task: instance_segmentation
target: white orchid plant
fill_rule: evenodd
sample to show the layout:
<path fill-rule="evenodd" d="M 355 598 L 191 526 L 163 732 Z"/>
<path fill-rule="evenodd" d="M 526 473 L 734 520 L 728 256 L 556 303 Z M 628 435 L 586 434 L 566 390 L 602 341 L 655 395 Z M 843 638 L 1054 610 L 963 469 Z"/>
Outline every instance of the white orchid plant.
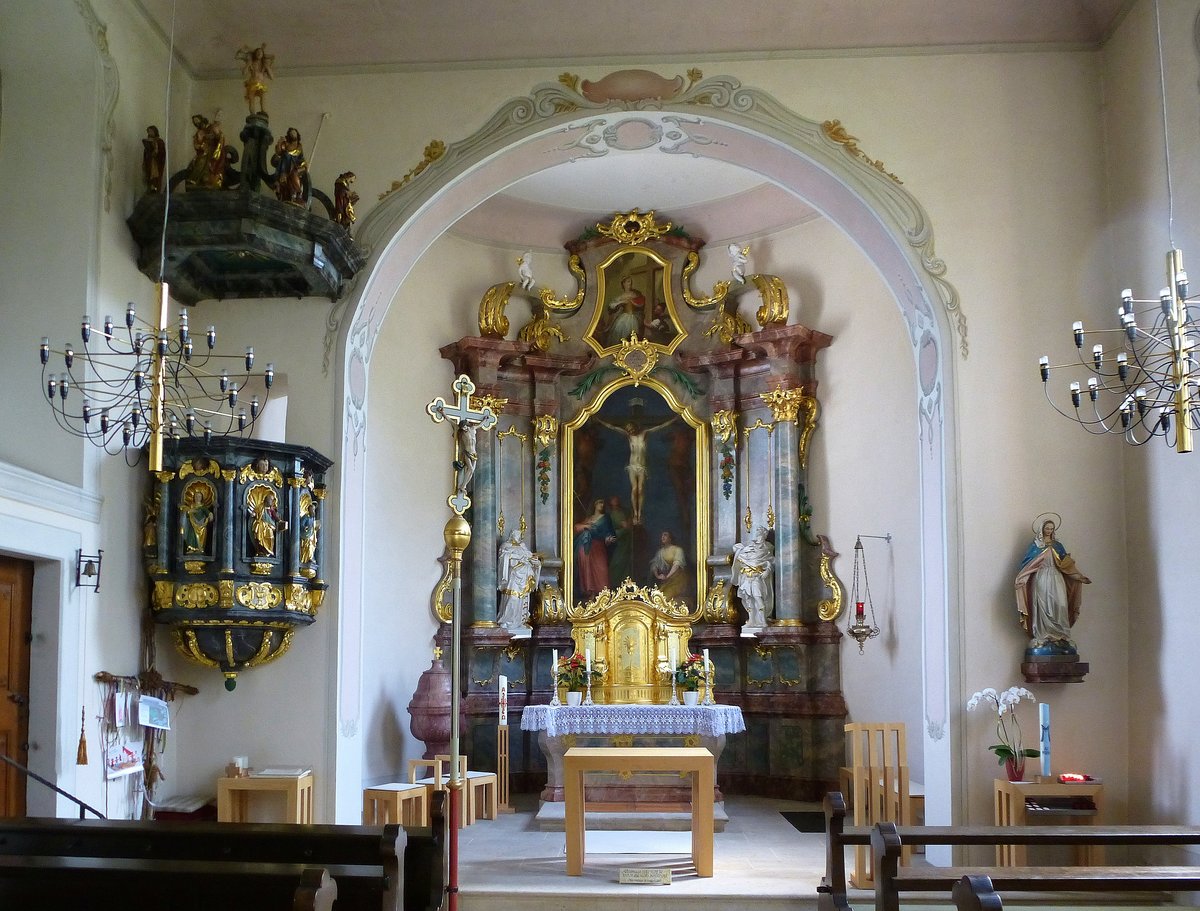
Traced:
<path fill-rule="evenodd" d="M 1017 705 L 1024 699 L 1036 702 L 1036 697 L 1028 690 L 1022 687 L 1014 686 L 1001 692 L 989 687 L 975 693 L 966 704 L 967 711 L 973 710 L 982 702 L 990 705 L 997 714 L 996 729 L 999 742 L 987 748 L 996 753 L 999 764 L 1003 765 L 1007 759 L 1021 764 L 1025 758 L 1034 758 L 1040 756 L 1040 750 L 1023 747 L 1021 728 L 1015 710 Z"/>

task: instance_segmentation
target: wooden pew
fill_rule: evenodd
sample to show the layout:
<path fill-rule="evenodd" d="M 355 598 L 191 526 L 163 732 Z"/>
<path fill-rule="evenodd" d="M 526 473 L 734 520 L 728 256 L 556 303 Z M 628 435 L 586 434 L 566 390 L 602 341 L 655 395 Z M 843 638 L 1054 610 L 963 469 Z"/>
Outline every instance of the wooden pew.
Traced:
<path fill-rule="evenodd" d="M 249 864 L 230 862 L 4 855 L 0 857 L 0 908 L 85 909 L 92 911 L 123 911 L 131 907 L 184 911 L 290 911 L 332 911 L 339 895 L 354 902 L 355 889 L 341 890 L 324 868 L 292 864 Z M 372 907 L 339 903 L 337 907 Z"/>
<path fill-rule="evenodd" d="M 1150 846 L 1200 844 L 1200 828 L 1176 826 L 912 827 L 900 830 L 892 823 L 879 823 L 870 836 L 876 874 L 875 911 L 899 911 L 899 897 L 902 892 L 949 892 L 966 876 L 987 874 L 995 891 L 1039 892 L 1044 891 L 1183 891 L 1200 889 L 1200 867 L 1136 865 L 1114 866 L 974 867 L 899 866 L 904 838 L 910 845 L 948 844 L 953 845 L 1038 844 L 1049 845 L 1082 844 Z"/>
<path fill-rule="evenodd" d="M 0 882 L 23 877 L 15 871 L 21 858 L 65 858 L 140 861 L 144 866 L 110 865 L 113 871 L 125 870 L 125 876 L 142 876 L 152 865 L 176 862 L 230 865 L 226 873 L 233 877 L 239 867 L 278 865 L 284 867 L 311 866 L 326 867 L 340 887 L 342 908 L 352 896 L 354 907 L 382 908 L 386 911 L 428 911 L 439 907 L 443 899 L 444 803 L 438 798 L 433 805 L 433 824 L 426 828 L 381 827 L 56 819 L 0 819 L 0 860 L 17 859 L 0 865 Z"/>
<path fill-rule="evenodd" d="M 1069 845 L 1163 845 L 1200 844 L 1200 829 L 1193 827 L 1156 826 L 1030 826 L 1008 827 L 986 826 L 900 826 L 883 824 L 901 843 L 909 846 L 948 845 L 1048 844 Z M 846 804 L 840 792 L 829 792 L 824 801 L 827 836 L 827 871 L 818 889 L 818 911 L 849 911 L 845 862 L 845 847 L 872 844 L 872 828 L 846 826 Z M 967 872 L 979 872 L 982 868 L 907 868 L 903 871 L 906 876 L 910 870 L 954 870 L 954 875 L 926 883 L 926 888 L 950 890 L 954 882 Z M 881 894 L 877 868 L 876 895 L 878 899 Z M 915 874 L 936 878 L 937 872 Z M 894 906 L 898 899 L 890 895 L 887 900 Z M 895 891 L 885 884 L 882 892 Z M 899 871 L 898 854 L 894 864 Z"/>
<path fill-rule="evenodd" d="M 1037 891 L 1155 891 L 1193 891 L 1200 880 L 1200 867 L 1064 867 L 1059 875 L 1046 875 Z M 958 911 L 1002 911 L 1003 905 L 994 880 L 986 874 L 966 874 L 953 885 L 952 894 Z M 1105 872 L 1106 876 L 1078 875 L 1090 872 L 1095 873 Z"/>

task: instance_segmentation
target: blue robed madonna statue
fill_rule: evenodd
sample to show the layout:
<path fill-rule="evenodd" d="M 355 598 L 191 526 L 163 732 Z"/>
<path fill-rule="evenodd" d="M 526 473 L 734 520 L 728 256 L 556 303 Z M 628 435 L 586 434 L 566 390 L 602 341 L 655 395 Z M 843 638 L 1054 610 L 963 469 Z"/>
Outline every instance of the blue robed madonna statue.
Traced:
<path fill-rule="evenodd" d="M 1015 581 L 1017 607 L 1021 622 L 1031 639 L 1026 654 L 1033 655 L 1075 654 L 1077 650 L 1070 631 L 1080 612 L 1082 585 L 1092 581 L 1080 572 L 1074 560 L 1055 535 L 1062 520 L 1055 514 L 1048 513 L 1039 516 L 1034 525 L 1034 537 L 1023 559 Z"/>

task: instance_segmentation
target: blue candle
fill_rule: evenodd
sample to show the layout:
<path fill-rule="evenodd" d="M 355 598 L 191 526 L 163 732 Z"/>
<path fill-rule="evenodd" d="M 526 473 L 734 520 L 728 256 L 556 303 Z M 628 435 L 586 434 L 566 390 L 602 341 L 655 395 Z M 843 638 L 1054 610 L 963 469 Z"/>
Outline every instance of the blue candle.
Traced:
<path fill-rule="evenodd" d="M 1040 738 L 1041 764 L 1041 774 L 1046 777 L 1050 776 L 1051 747 L 1050 740 L 1050 711 L 1048 703 L 1042 702 L 1039 706 Z"/>

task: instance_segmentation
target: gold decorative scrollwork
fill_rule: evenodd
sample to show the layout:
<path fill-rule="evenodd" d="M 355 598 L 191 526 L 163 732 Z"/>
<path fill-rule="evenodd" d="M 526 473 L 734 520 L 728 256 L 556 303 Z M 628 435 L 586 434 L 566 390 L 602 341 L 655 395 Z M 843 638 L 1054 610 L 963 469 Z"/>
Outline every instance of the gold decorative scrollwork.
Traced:
<path fill-rule="evenodd" d="M 190 574 L 202 574 L 205 570 L 206 564 L 202 561 L 185 561 L 183 565 L 186 572 Z"/>
<path fill-rule="evenodd" d="M 837 554 L 823 544 L 819 568 L 820 577 L 831 593 L 831 598 L 820 600 L 817 605 L 817 610 L 819 618 L 824 621 L 836 621 L 842 613 L 845 596 L 844 587 L 834 572 L 832 563 Z"/>
<path fill-rule="evenodd" d="M 737 300 L 727 300 L 718 309 L 714 316 L 713 322 L 703 333 L 705 337 L 717 336 L 721 342 L 727 345 L 732 343 L 733 339 L 752 331 L 752 327 L 737 311 Z"/>
<path fill-rule="evenodd" d="M 501 416 L 509 401 L 507 398 L 495 396 L 490 394 L 477 396 L 473 403 L 478 405 L 480 409 L 490 408 L 494 415 L 497 417 Z"/>
<path fill-rule="evenodd" d="M 717 281 L 714 285 L 712 295 L 707 297 L 697 297 L 691 292 L 689 278 L 699 266 L 699 254 L 693 251 L 687 254 L 681 277 L 683 296 L 686 304 L 693 309 L 701 310 L 708 309 L 724 301 L 731 286 L 731 282 L 726 280 Z"/>
<path fill-rule="evenodd" d="M 760 398 L 771 408 L 775 421 L 786 421 L 795 423 L 800 427 L 799 450 L 799 458 L 801 469 L 806 468 L 810 442 L 818 421 L 819 413 L 819 403 L 815 397 L 807 395 L 799 388 L 787 389 L 780 388 L 767 393 L 760 394 Z"/>
<path fill-rule="evenodd" d="M 175 478 L 175 473 L 170 471 L 162 471 L 154 473 L 158 482 L 165 485 Z"/>
<path fill-rule="evenodd" d="M 478 323 L 480 335 L 487 338 L 504 339 L 509 329 L 509 321 L 505 311 L 510 295 L 516 284 L 513 280 L 494 285 L 486 291 L 479 305 Z"/>
<path fill-rule="evenodd" d="M 246 662 L 245 667 L 254 667 L 264 665 L 277 659 L 283 655 L 290 649 L 294 636 L 295 630 L 288 628 L 282 630 L 282 636 L 277 648 L 271 651 L 272 637 L 264 634 L 262 644 L 255 656 Z"/>
<path fill-rule="evenodd" d="M 218 600 L 219 606 L 226 608 L 230 608 L 234 606 L 234 584 L 233 580 L 219 580 L 218 585 L 219 598 Z"/>
<path fill-rule="evenodd" d="M 565 606 L 561 590 L 554 583 L 547 582 L 540 587 L 540 620 L 549 623 L 557 623 L 563 621 L 566 617 Z"/>
<path fill-rule="evenodd" d="M 805 398 L 802 388 L 785 388 L 781 387 L 758 395 L 770 408 L 775 422 L 785 421 L 796 422 L 801 401 Z"/>
<path fill-rule="evenodd" d="M 634 737 L 630 734 L 613 735 L 610 739 L 610 746 L 618 748 L 631 748 L 633 745 Z"/>
<path fill-rule="evenodd" d="M 822 131 L 829 140 L 842 145 L 847 153 L 859 159 L 874 169 L 883 174 L 901 186 L 904 182 L 893 173 L 889 172 L 881 161 L 870 158 L 857 146 L 857 138 L 849 134 L 840 120 L 825 120 L 821 125 Z"/>
<path fill-rule="evenodd" d="M 306 586 L 290 583 L 285 586 L 284 603 L 287 610 L 308 614 L 313 612 L 310 592 Z"/>
<path fill-rule="evenodd" d="M 248 582 L 236 588 L 235 593 L 236 600 L 244 607 L 255 610 L 264 610 L 273 608 L 279 605 L 283 599 L 283 594 L 276 586 L 266 582 Z"/>
<path fill-rule="evenodd" d="M 257 562 L 250 564 L 250 570 L 252 574 L 259 575 L 270 575 L 273 570 L 273 565 L 269 563 Z"/>
<path fill-rule="evenodd" d="M 730 623 L 736 621 L 736 613 L 730 598 L 730 592 L 724 579 L 716 581 L 710 589 L 706 598 L 703 614 L 703 621 L 710 623 Z"/>
<path fill-rule="evenodd" d="M 450 623 L 452 619 L 453 606 L 449 599 L 452 580 L 452 564 L 447 553 L 443 553 L 439 560 L 443 568 L 442 575 L 435 587 L 431 596 L 431 610 L 441 623 Z"/>
<path fill-rule="evenodd" d="M 715 437 L 725 444 L 732 438 L 736 440 L 738 414 L 735 410 L 720 410 L 713 413 L 710 424 Z"/>
<path fill-rule="evenodd" d="M 533 431 L 535 443 L 542 448 L 548 447 L 554 443 L 557 437 L 559 426 L 559 419 L 551 415 L 538 415 L 533 418 Z"/>
<path fill-rule="evenodd" d="M 204 654 L 200 647 L 195 633 L 190 630 L 175 630 L 175 643 L 178 651 L 186 658 L 207 667 L 219 669 L 219 664 Z"/>
<path fill-rule="evenodd" d="M 316 587 L 310 588 L 310 598 L 313 609 L 314 617 L 321 606 L 322 606 L 325 594 L 325 589 L 320 580 L 314 580 L 314 582 L 320 584 L 321 587 Z"/>
<path fill-rule="evenodd" d="M 762 328 L 775 324 L 786 324 L 789 314 L 789 297 L 784 283 L 778 276 L 767 274 L 754 274 L 747 277 L 760 293 L 762 303 L 756 312 L 756 319 Z"/>
<path fill-rule="evenodd" d="M 434 139 L 425 147 L 422 160 L 400 179 L 393 181 L 389 189 L 379 195 L 380 201 L 403 187 L 426 169 L 429 165 L 443 156 L 446 150 L 445 144 L 442 140 Z"/>
<path fill-rule="evenodd" d="M 629 338 L 622 341 L 618 350 L 613 356 L 613 361 L 615 365 L 626 371 L 636 387 L 652 371 L 657 363 L 659 355 L 653 343 L 640 339 L 633 333 Z"/>
<path fill-rule="evenodd" d="M 518 338 L 542 352 L 548 351 L 553 340 L 557 339 L 560 344 L 566 342 L 568 338 L 559 327 L 552 324 L 550 317 L 550 308 L 544 304 L 533 306 L 533 318 L 518 331 Z"/>
<path fill-rule="evenodd" d="M 196 583 L 177 586 L 175 593 L 175 603 L 180 607 L 190 609 L 200 609 L 209 607 L 218 602 L 218 591 L 214 585 L 207 583 Z"/>
<path fill-rule="evenodd" d="M 582 304 L 584 299 L 586 286 L 586 275 L 581 264 L 581 257 L 577 254 L 572 254 L 567 261 L 568 269 L 577 278 L 577 294 L 572 298 L 557 298 L 552 289 L 542 288 L 539 293 L 539 297 L 543 305 L 551 311 L 576 311 Z"/>
<path fill-rule="evenodd" d="M 204 456 L 198 456 L 185 462 L 179 467 L 178 475 L 181 480 L 193 474 L 200 476 L 208 475 L 214 478 L 219 478 L 222 470 L 215 460 Z"/>
<path fill-rule="evenodd" d="M 670 600 L 657 588 L 650 588 L 639 586 L 630 579 L 626 580 L 616 588 L 603 590 L 587 603 L 573 606 L 568 605 L 565 617 L 573 623 L 578 623 L 601 615 L 611 607 L 625 601 L 639 601 L 648 605 L 655 611 L 667 617 L 695 622 L 700 619 L 703 607 L 692 613 L 684 603 Z"/>
<path fill-rule="evenodd" d="M 625 245 L 637 245 L 649 240 L 658 238 L 668 233 L 673 226 L 670 222 L 660 225 L 656 224 L 654 209 L 642 214 L 637 207 L 626 213 L 615 213 L 608 226 L 597 222 L 596 229 L 602 235 L 611 238 Z"/>
<path fill-rule="evenodd" d="M 153 602 L 155 610 L 165 610 L 171 607 L 174 601 L 174 583 L 167 581 L 158 581 L 154 582 Z"/>

